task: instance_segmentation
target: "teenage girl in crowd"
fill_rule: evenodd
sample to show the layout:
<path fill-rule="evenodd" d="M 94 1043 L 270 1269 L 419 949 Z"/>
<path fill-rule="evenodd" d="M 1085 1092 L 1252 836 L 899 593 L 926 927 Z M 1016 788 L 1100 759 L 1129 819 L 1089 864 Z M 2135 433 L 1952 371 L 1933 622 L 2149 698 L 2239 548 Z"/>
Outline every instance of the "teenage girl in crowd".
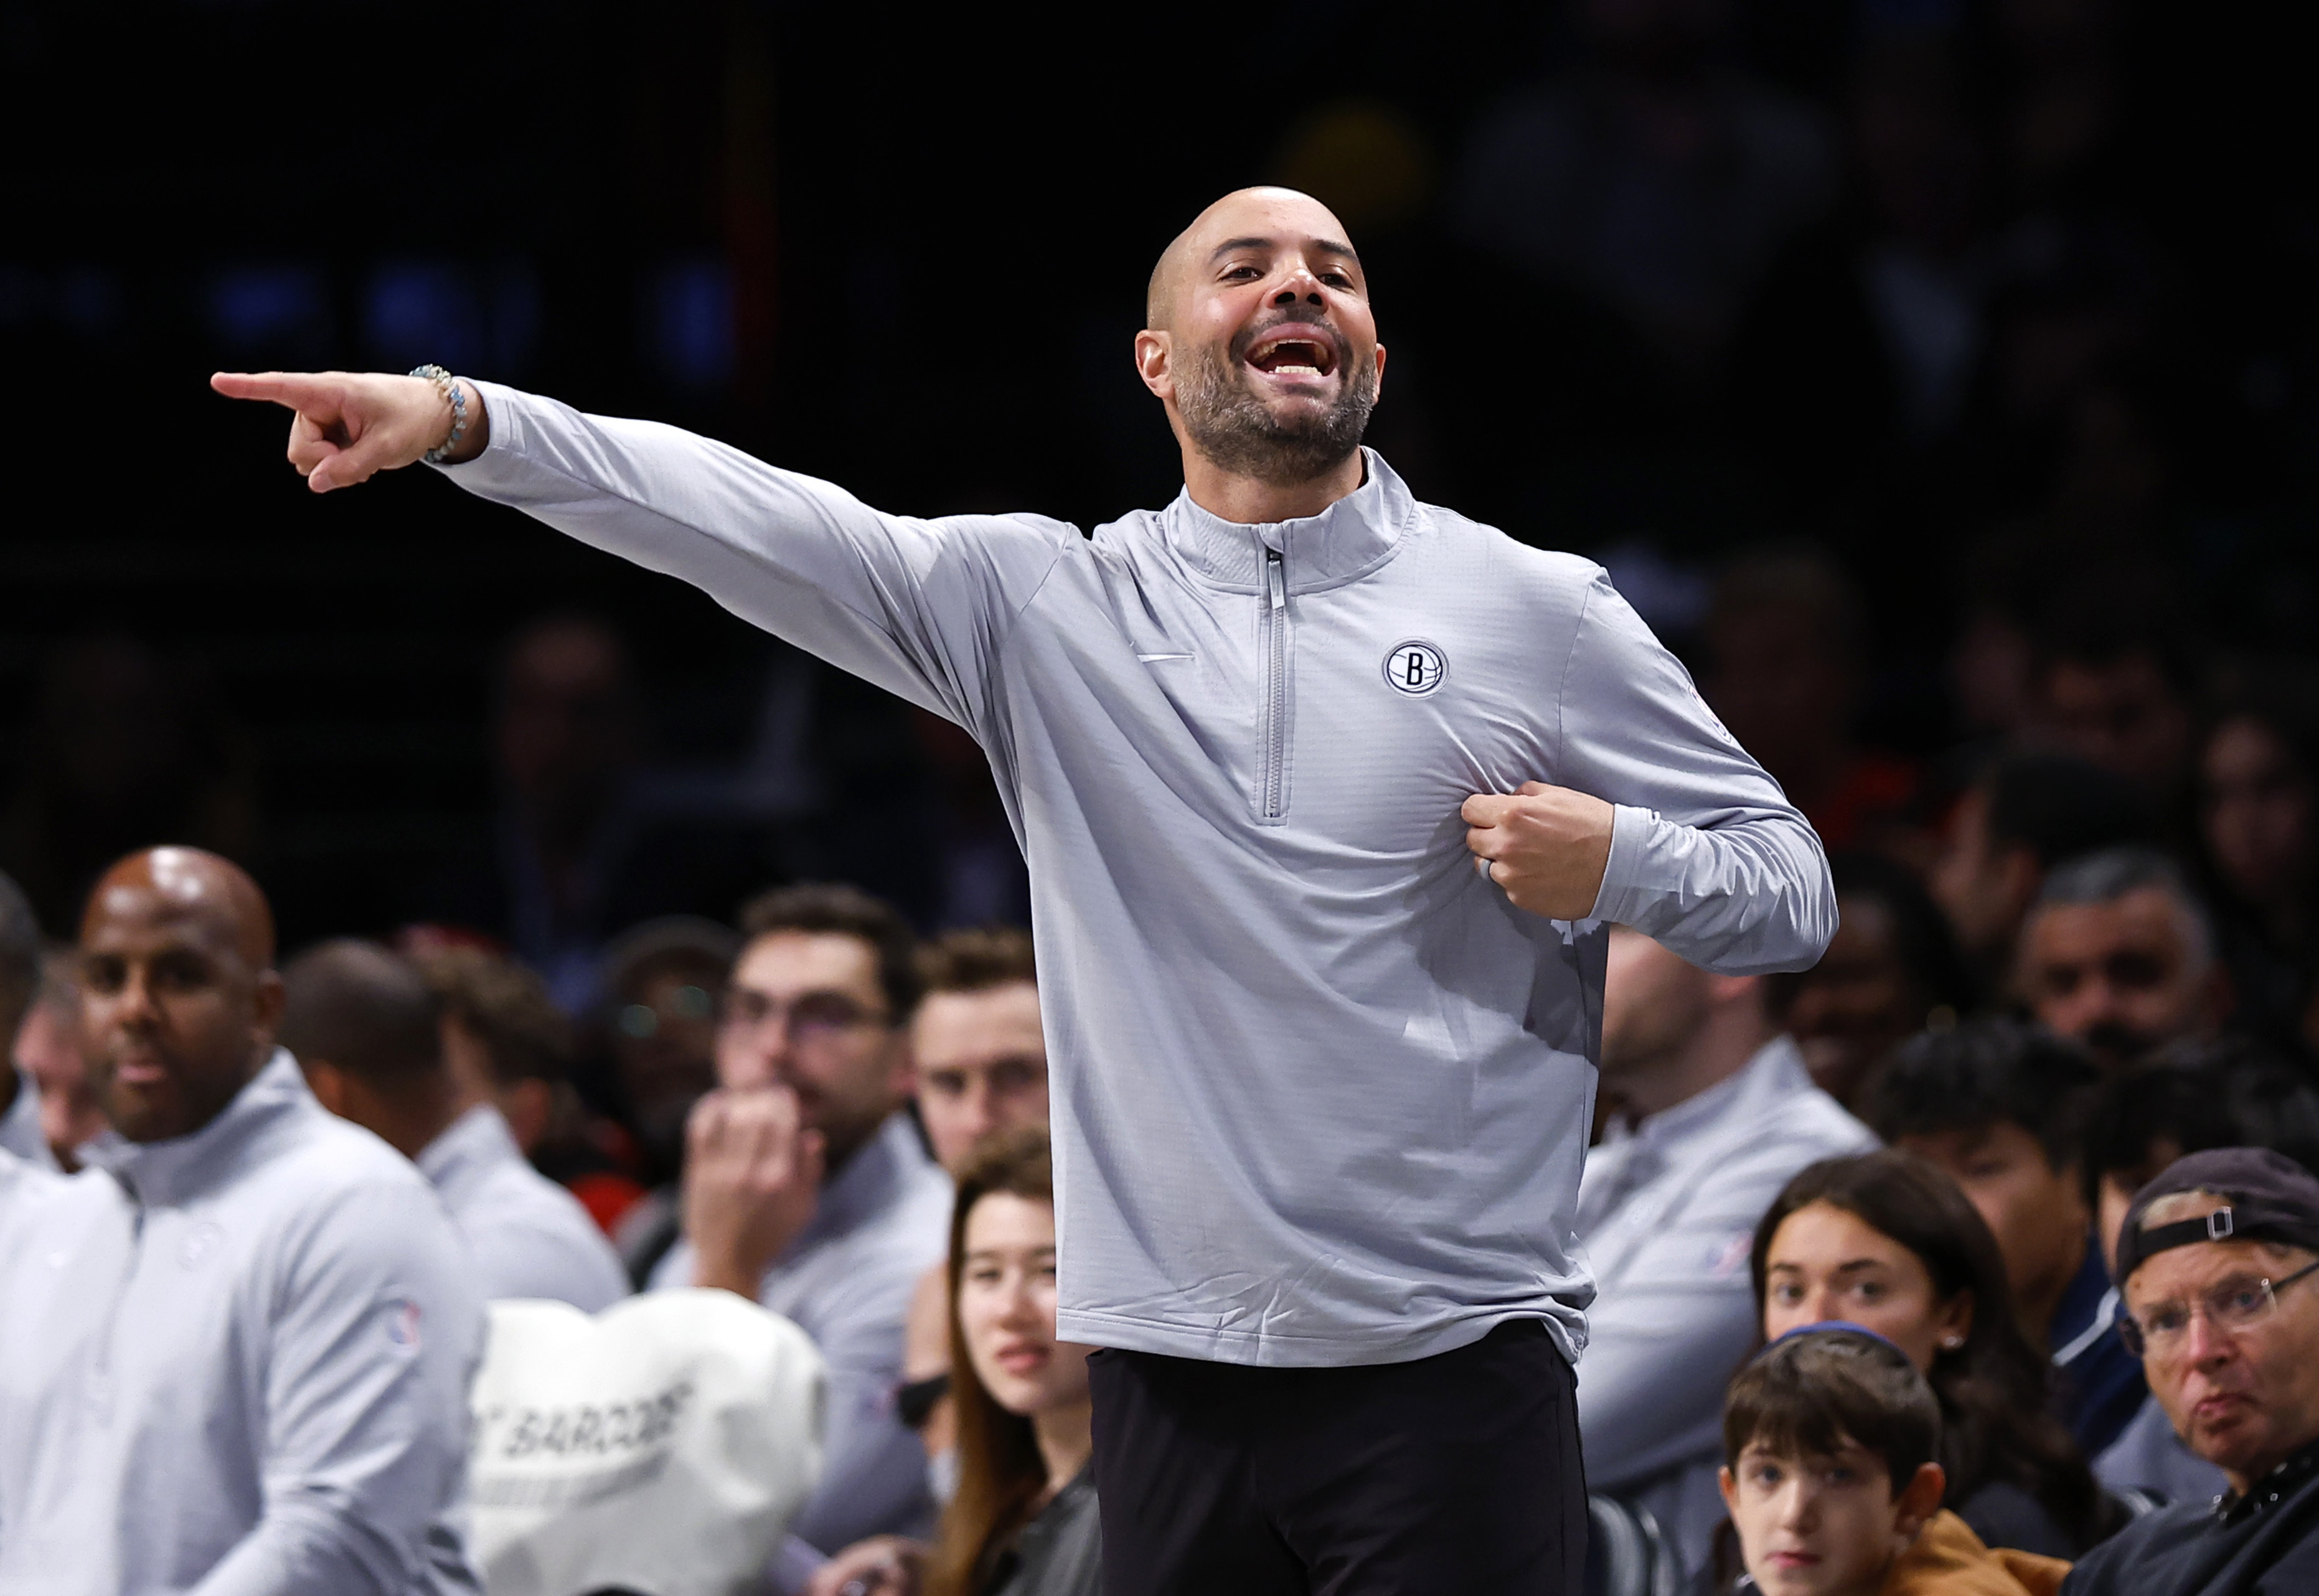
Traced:
<path fill-rule="evenodd" d="M 1988 1544 L 2071 1559 L 2121 1525 L 2125 1510 L 2102 1493 L 2066 1429 L 2050 1412 L 2045 1365 L 2016 1326 L 2001 1253 L 1984 1221 L 1946 1174 L 1908 1154 L 1887 1150 L 1809 1165 L 1788 1183 L 1757 1227 L 1750 1261 L 1765 1340 L 1801 1326 L 1832 1320 L 1858 1323 L 1898 1344 L 1926 1375 L 1942 1410 L 1939 1460 L 1946 1478 L 1945 1502 Z"/>

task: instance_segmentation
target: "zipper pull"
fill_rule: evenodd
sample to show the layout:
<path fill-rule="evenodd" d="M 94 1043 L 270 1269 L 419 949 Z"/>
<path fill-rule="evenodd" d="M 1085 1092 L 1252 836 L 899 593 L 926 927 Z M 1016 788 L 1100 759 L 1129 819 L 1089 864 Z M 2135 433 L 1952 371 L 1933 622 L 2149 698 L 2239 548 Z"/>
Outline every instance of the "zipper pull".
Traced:
<path fill-rule="evenodd" d="M 1285 608 L 1286 600 L 1284 567 L 1281 555 L 1277 551 L 1267 551 L 1268 582 L 1270 599 L 1270 608 L 1277 611 Z"/>

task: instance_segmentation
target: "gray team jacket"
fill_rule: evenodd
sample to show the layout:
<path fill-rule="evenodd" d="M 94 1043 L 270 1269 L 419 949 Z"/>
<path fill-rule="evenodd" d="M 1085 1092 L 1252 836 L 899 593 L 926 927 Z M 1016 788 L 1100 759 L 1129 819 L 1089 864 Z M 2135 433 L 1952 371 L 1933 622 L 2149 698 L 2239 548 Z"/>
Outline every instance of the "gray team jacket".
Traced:
<path fill-rule="evenodd" d="M 1687 676 L 1592 563 L 1533 549 L 1414 497 L 1373 452 L 1363 487 L 1315 517 L 1275 525 L 1229 524 L 1182 497 L 1094 533 L 1031 514 L 916 518 L 878 512 L 840 490 L 663 425 L 593 417 L 489 383 L 490 446 L 450 476 L 591 544 L 699 585 L 735 614 L 969 729 L 986 752 L 1028 866 L 1053 1087 L 1062 1337 L 1087 1343 L 1252 1365 L 1320 1366 L 1401 1361 L 1458 1348 L 1507 1319 L 1540 1318 L 1575 1359 L 1592 1287 L 1571 1224 L 1590 1126 L 1607 921 L 1629 923 L 1710 969 L 1755 973 L 1809 966 L 1836 923 L 1826 861 L 1809 825 L 1704 706 Z M 1587 791 L 1618 806 L 1607 877 L 1589 920 L 1557 924 L 1519 910 L 1474 870 L 1457 811 L 1466 797 L 1536 780 Z"/>
<path fill-rule="evenodd" d="M 453 1519 L 464 1483 L 467 1387 L 482 1348 L 483 1309 L 467 1278 L 473 1266 L 434 1193 L 406 1159 L 316 1104 L 288 1053 L 279 1051 L 215 1120 L 194 1135 L 155 1143 L 100 1142 L 104 1165 L 63 1183 L 0 1246 L 0 1591 L 9 1596 L 285 1596 L 311 1591 L 360 1596 L 475 1588 Z"/>

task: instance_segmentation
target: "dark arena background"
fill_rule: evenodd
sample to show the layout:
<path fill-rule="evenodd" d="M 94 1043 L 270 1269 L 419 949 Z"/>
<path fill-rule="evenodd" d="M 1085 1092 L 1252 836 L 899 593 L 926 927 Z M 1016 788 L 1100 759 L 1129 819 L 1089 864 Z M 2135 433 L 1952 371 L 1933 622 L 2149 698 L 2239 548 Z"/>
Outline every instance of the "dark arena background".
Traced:
<path fill-rule="evenodd" d="M 678 421 L 914 514 L 1024 507 L 1093 525 L 1176 492 L 1174 446 L 1128 360 L 1151 259 L 1207 199 L 1258 180 L 1304 187 L 1335 207 L 1367 259 L 1392 366 L 1370 439 L 1428 500 L 1602 560 L 1831 842 L 1923 864 L 1981 754 L 2006 741 L 2064 743 L 2144 781 L 2188 825 L 2203 707 L 2249 687 L 2300 687 L 2319 640 L 2313 554 L 2319 305 L 2313 107 L 2282 8 L 2169 7 L 2113 0 L 1591 0 L 1085 11 L 753 5 L 8 4 L 0 10 L 0 410 L 14 479 L 0 536 L 0 856 L 59 934 L 102 862 L 160 836 L 208 843 L 248 862 L 281 909 L 285 941 L 488 920 L 494 840 L 524 802 L 577 835 L 617 811 L 621 835 L 599 857 L 622 924 L 674 909 L 726 916 L 744 894 L 782 879 L 850 878 L 899 898 L 925 927 L 1023 914 L 1019 871 L 979 755 L 957 733 L 786 650 L 711 604 L 416 472 L 316 500 L 281 460 L 284 416 L 211 395 L 212 368 L 447 366 L 609 411 Z M 567 680 L 511 690 L 500 675 L 510 638 L 545 618 L 576 655 Z M 2044 665 L 2067 652 L 2145 661 L 2090 703 L 2054 701 Z"/>

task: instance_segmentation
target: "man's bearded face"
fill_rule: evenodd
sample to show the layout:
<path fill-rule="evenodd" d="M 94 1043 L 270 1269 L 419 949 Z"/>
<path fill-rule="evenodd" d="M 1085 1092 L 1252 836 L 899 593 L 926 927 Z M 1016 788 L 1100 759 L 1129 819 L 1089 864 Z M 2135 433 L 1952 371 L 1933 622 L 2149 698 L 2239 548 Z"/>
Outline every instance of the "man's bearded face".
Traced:
<path fill-rule="evenodd" d="M 1345 339 L 1321 314 L 1295 306 L 1242 328 L 1223 348 L 1203 344 L 1177 382 L 1176 404 L 1196 447 L 1219 468 L 1278 487 L 1314 480 L 1348 459 L 1358 446 L 1376 402 L 1376 373 L 1373 363 L 1350 360 Z"/>

